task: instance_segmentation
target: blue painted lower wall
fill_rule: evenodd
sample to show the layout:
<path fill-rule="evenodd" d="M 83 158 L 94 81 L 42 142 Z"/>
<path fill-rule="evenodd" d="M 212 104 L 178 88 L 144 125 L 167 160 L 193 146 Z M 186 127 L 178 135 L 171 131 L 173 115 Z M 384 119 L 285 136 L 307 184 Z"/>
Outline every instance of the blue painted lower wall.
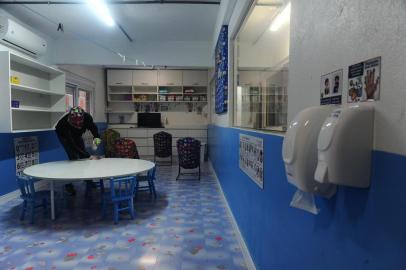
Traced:
<path fill-rule="evenodd" d="M 45 132 L 21 133 L 14 134 L 6 133 L 0 133 L 0 169 L 1 175 L 0 196 L 16 190 L 17 188 L 15 177 L 16 172 L 15 167 L 14 142 L 14 138 L 21 137 L 34 136 L 38 136 L 40 156 L 40 163 L 58 160 L 64 160 L 68 158 L 54 131 L 47 131 Z M 103 132 L 107 127 L 107 123 L 97 123 L 100 132 Z"/>
<path fill-rule="evenodd" d="M 252 132 L 231 128 L 225 128 L 212 125 L 209 128 L 209 155 L 228 202 L 258 270 L 285 270 L 310 269 L 314 270 L 371 269 L 406 269 L 406 175 L 406 157 L 378 151 L 373 153 L 373 175 L 370 189 L 358 189 L 339 186 L 338 192 L 331 200 L 317 199 L 317 204 L 321 211 L 319 215 L 315 216 L 289 206 L 290 202 L 295 190 L 286 180 L 281 153 L 283 138 L 279 136 Z M 264 190 L 260 189 L 247 175 L 239 169 L 238 160 L 239 132 L 264 138 Z"/>

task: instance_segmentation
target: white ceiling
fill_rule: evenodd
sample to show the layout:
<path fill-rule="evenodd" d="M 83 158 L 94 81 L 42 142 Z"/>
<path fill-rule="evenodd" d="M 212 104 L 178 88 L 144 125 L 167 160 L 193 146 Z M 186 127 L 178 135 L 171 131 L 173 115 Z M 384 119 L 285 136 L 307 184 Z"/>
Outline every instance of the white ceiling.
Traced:
<path fill-rule="evenodd" d="M 205 4 L 114 4 L 109 6 L 114 20 L 122 26 L 134 40 L 135 42 L 140 41 L 146 42 L 151 41 L 210 41 L 212 37 L 219 7 L 219 5 Z M 90 39 L 102 42 L 116 42 L 120 43 L 127 40 L 124 35 L 117 26 L 111 28 L 103 24 L 89 9 L 87 5 L 81 4 L 62 4 L 40 5 L 36 4 L 26 5 L 0 5 L 0 7 L 30 26 L 55 39 Z M 63 22 L 65 33 L 57 32 L 57 23 Z"/>

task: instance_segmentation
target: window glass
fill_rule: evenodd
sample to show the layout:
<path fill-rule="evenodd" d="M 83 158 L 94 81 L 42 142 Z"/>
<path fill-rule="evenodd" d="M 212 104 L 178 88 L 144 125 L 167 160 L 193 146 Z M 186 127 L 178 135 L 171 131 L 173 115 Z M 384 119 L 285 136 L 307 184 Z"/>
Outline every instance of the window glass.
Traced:
<path fill-rule="evenodd" d="M 66 110 L 68 111 L 74 106 L 75 106 L 74 100 L 75 92 L 76 87 L 75 87 L 71 85 L 67 84 L 66 87 L 66 93 L 65 97 L 66 103 Z"/>
<path fill-rule="evenodd" d="M 258 129 L 285 131 L 287 122 L 287 93 L 289 50 L 290 24 L 290 2 L 264 0 L 262 1 L 255 1 L 243 23 L 234 41 L 235 51 L 235 75 L 236 84 L 234 98 L 234 125 L 240 127 Z"/>

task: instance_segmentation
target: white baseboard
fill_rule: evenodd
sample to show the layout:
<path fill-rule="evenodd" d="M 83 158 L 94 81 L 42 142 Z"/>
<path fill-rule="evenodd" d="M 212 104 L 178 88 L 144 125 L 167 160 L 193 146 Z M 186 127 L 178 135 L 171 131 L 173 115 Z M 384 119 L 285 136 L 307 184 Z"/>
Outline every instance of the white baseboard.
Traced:
<path fill-rule="evenodd" d="M 248 270 L 256 270 L 256 268 L 249 251 L 247 247 L 243 237 L 240 231 L 234 216 L 228 203 L 226 199 L 223 191 L 216 173 L 214 169 L 210 160 L 208 161 L 210 170 L 212 171 L 215 177 L 218 186 L 221 192 L 221 195 L 224 202 L 226 206 L 228 214 L 231 218 L 233 228 L 237 235 L 239 242 L 239 244 L 243 254 L 245 262 L 246 262 Z"/>
<path fill-rule="evenodd" d="M 0 205 L 3 204 L 4 204 L 12 200 L 17 199 L 20 197 L 20 193 L 21 194 L 19 189 L 18 189 L 3 195 L 1 196 L 0 197 Z M 35 188 L 36 190 L 40 190 L 44 189 L 48 187 L 48 183 L 45 181 L 40 181 L 35 183 Z"/>

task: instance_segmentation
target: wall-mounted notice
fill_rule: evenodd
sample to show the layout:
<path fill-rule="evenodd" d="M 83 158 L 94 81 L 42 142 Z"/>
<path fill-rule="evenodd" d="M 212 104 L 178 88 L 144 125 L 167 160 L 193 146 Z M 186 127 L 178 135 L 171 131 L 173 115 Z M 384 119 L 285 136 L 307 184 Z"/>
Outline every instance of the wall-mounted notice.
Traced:
<path fill-rule="evenodd" d="M 39 164 L 39 146 L 37 137 L 33 136 L 29 137 L 22 137 L 14 139 L 15 152 L 16 166 L 16 175 L 21 175 L 24 169 L 35 164 Z"/>
<path fill-rule="evenodd" d="M 381 66 L 381 57 L 377 57 L 360 63 L 349 66 L 348 73 L 348 97 L 347 99 L 348 103 L 359 102 L 365 101 L 371 99 L 375 100 L 379 100 L 380 96 L 380 88 Z"/>
<path fill-rule="evenodd" d="M 263 139 L 261 138 L 251 136 L 243 134 L 240 134 L 239 151 L 239 165 L 240 169 L 246 173 L 262 190 L 263 188 L 263 161 L 264 157 L 263 150 Z"/>
<path fill-rule="evenodd" d="M 341 104 L 342 102 L 343 76 L 343 69 L 338 70 L 321 76 L 320 93 L 320 105 L 333 104 Z"/>
<path fill-rule="evenodd" d="M 216 114 L 226 113 L 228 109 L 228 47 L 228 25 L 223 25 L 220 32 L 217 43 L 215 51 L 215 97 L 215 110 Z"/>

